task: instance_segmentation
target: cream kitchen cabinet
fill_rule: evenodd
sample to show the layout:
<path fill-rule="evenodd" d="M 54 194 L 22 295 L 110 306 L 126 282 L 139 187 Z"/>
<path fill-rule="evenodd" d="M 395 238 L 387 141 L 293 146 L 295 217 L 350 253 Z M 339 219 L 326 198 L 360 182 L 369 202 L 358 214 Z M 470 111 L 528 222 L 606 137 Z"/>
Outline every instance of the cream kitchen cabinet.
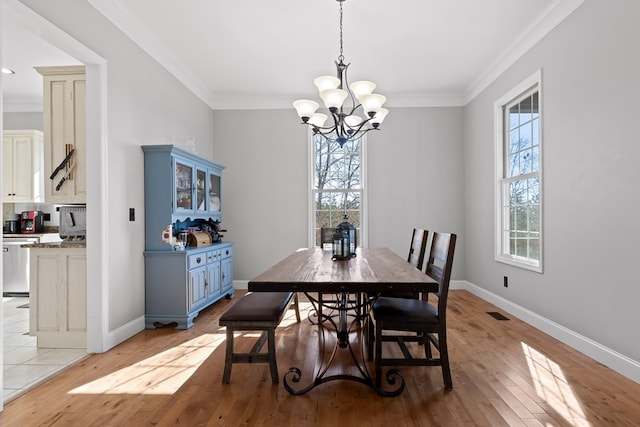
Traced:
<path fill-rule="evenodd" d="M 86 203 L 86 121 L 85 100 L 86 86 L 84 66 L 56 66 L 52 67 L 34 67 L 43 77 L 43 84 L 44 149 L 45 187 L 45 202 L 51 204 Z M 74 168 L 61 186 L 57 188 L 61 180 L 72 167 Z M 52 174 L 62 163 L 62 169 L 50 180 Z M 67 163 L 63 164 L 68 155 L 73 149 L 73 153 Z"/>
<path fill-rule="evenodd" d="M 2 201 L 10 203 L 21 202 L 44 202 L 44 188 L 43 133 L 35 130 L 5 130 L 3 134 L 3 194 Z"/>
<path fill-rule="evenodd" d="M 86 298 L 86 251 L 85 247 L 69 248 L 48 248 L 30 248 L 30 293 L 29 297 L 30 311 L 30 335 L 37 336 L 37 348 L 86 348 L 86 333 L 87 321 Z"/>

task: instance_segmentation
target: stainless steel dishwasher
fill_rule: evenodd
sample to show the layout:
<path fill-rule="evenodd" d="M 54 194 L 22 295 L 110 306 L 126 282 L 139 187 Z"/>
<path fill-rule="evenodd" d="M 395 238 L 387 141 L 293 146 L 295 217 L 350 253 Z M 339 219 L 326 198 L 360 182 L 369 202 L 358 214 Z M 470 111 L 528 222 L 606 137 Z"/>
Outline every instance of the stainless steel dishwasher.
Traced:
<path fill-rule="evenodd" d="M 27 296 L 29 292 L 29 250 L 20 246 L 26 243 L 39 243 L 39 237 L 31 236 L 33 237 L 3 237 L 3 296 Z"/>

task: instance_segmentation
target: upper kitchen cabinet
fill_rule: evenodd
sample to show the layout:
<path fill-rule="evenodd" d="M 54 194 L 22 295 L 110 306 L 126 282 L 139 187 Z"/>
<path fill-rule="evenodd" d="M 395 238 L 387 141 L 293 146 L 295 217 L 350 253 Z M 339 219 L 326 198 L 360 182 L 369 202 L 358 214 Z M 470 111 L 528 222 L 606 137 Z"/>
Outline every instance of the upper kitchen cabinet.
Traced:
<path fill-rule="evenodd" d="M 220 221 L 222 212 L 221 185 L 221 177 L 223 166 L 172 145 L 145 145 L 141 147 L 144 153 L 145 199 L 147 246 L 147 250 L 164 250 L 167 244 L 162 242 L 161 235 L 163 228 L 178 221 L 186 221 L 205 220 Z"/>
<path fill-rule="evenodd" d="M 84 66 L 55 66 L 51 67 L 34 67 L 43 76 L 44 90 L 43 96 L 44 100 L 43 114 L 44 118 L 44 134 L 45 202 L 51 204 L 86 203 L 86 120 L 85 103 L 86 83 Z"/>
<path fill-rule="evenodd" d="M 3 194 L 2 201 L 10 203 L 23 202 L 44 202 L 43 133 L 35 130 L 5 130 L 3 134 L 3 167 L 2 171 L 3 177 Z"/>

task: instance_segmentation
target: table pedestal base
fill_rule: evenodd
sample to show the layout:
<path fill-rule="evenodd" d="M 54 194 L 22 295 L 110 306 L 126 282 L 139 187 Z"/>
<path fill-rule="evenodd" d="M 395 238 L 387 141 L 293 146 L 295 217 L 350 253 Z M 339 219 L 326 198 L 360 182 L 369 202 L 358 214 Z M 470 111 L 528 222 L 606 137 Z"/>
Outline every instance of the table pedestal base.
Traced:
<path fill-rule="evenodd" d="M 354 381 L 368 386 L 382 396 L 391 397 L 397 396 L 404 390 L 405 382 L 400 372 L 394 369 L 387 371 L 385 378 L 388 385 L 393 386 L 390 391 L 377 386 L 375 381 L 370 374 L 365 357 L 365 331 L 368 325 L 364 324 L 370 321 L 369 312 L 371 306 L 366 302 L 350 303 L 347 292 L 341 292 L 335 300 L 330 302 L 320 301 L 307 293 L 305 294 L 313 306 L 318 320 L 317 324 L 320 332 L 319 339 L 319 352 L 321 356 L 320 364 L 313 380 L 310 384 L 302 388 L 294 388 L 293 384 L 298 384 L 302 376 L 301 369 L 292 366 L 283 377 L 283 385 L 288 392 L 294 395 L 304 394 L 316 387 L 327 382 L 337 380 L 345 380 Z M 344 374 L 332 375 L 327 375 L 329 369 L 334 361 L 339 348 L 343 351 L 348 349 L 353 363 L 357 370 L 359 375 Z M 337 338 L 329 359 L 325 362 L 326 339 L 325 333 L 330 327 L 335 331 Z M 349 338 L 350 333 L 358 333 L 361 345 L 359 358 L 351 345 Z M 353 311 L 355 315 L 348 315 L 349 311 Z M 348 322 L 348 317 L 353 317 L 352 321 Z M 333 318 L 337 317 L 338 322 Z"/>

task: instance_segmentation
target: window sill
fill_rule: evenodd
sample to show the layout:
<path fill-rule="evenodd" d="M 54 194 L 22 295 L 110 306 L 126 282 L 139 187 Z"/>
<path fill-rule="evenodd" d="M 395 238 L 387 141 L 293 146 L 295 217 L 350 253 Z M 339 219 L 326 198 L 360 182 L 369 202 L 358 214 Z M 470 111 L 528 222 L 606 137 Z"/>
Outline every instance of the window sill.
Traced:
<path fill-rule="evenodd" d="M 543 273 L 542 263 L 540 262 L 535 263 L 514 257 L 502 256 L 497 255 L 494 259 L 498 262 L 519 268 L 539 273 Z"/>

